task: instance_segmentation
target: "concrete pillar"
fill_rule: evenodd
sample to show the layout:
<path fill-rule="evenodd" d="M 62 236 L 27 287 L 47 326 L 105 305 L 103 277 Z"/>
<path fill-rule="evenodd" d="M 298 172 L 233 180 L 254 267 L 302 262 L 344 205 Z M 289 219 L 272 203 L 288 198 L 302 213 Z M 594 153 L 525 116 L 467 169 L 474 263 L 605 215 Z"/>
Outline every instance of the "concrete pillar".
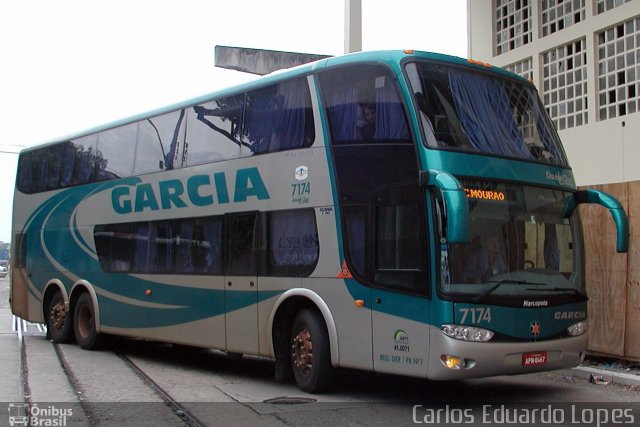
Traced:
<path fill-rule="evenodd" d="M 361 0 L 345 0 L 345 23 L 344 46 L 344 53 L 358 52 L 362 50 L 362 13 Z"/>

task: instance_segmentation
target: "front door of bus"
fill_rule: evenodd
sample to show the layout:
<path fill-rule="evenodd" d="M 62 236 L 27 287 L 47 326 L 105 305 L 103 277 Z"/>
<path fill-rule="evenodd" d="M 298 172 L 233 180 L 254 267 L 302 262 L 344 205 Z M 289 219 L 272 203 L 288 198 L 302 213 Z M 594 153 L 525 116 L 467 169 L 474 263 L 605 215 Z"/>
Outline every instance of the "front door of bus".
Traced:
<path fill-rule="evenodd" d="M 372 203 L 374 246 L 372 264 L 374 285 L 371 294 L 374 371 L 416 376 L 426 376 L 429 344 L 428 308 L 427 253 L 425 234 L 424 206 L 417 185 L 413 184 L 406 185 L 402 184 L 377 191 Z"/>
<path fill-rule="evenodd" d="M 225 215 L 226 254 L 225 259 L 225 293 L 226 347 L 228 352 L 258 354 L 258 321 L 257 292 L 258 287 L 257 276 L 257 258 L 258 221 L 256 212 Z"/>

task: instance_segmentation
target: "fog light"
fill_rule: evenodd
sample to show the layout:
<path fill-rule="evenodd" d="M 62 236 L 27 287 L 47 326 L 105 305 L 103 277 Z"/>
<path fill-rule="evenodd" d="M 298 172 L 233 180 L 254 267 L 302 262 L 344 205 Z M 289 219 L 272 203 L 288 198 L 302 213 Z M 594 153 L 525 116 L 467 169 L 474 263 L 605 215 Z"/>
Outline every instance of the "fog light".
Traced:
<path fill-rule="evenodd" d="M 443 355 L 445 354 L 441 355 L 441 359 L 445 366 L 450 369 L 460 369 L 462 368 L 464 363 L 463 360 L 455 356 L 449 355 Z"/>

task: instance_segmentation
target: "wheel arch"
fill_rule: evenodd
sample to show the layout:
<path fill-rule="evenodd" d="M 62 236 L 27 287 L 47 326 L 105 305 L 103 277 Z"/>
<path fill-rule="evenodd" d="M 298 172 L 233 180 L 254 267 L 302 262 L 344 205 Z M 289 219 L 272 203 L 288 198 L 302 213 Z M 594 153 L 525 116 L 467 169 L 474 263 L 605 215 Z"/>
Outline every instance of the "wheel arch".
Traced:
<path fill-rule="evenodd" d="M 80 296 L 82 294 L 86 292 L 90 295 L 94 309 L 94 320 L 96 332 L 100 334 L 101 330 L 100 311 L 98 302 L 97 295 L 94 288 L 91 283 L 85 280 L 79 280 L 72 287 L 69 299 L 70 306 L 72 307 Z"/>
<path fill-rule="evenodd" d="M 43 318 L 46 324 L 47 315 L 46 311 L 50 300 L 57 291 L 61 292 L 64 300 L 65 310 L 68 312 L 70 306 L 69 301 L 69 296 L 67 292 L 66 288 L 61 280 L 57 279 L 52 279 L 47 282 L 44 289 L 41 307 L 41 311 Z"/>
<path fill-rule="evenodd" d="M 270 333 L 270 353 L 276 356 L 277 346 L 281 345 L 280 338 L 280 334 L 282 330 L 286 331 L 287 342 L 296 313 L 304 308 L 310 308 L 318 310 L 326 326 L 328 335 L 331 359 L 332 366 L 337 366 L 339 363 L 339 356 L 338 337 L 336 325 L 331 311 L 325 301 L 316 293 L 309 289 L 295 288 L 285 292 L 278 297 L 270 316 L 268 330 Z"/>

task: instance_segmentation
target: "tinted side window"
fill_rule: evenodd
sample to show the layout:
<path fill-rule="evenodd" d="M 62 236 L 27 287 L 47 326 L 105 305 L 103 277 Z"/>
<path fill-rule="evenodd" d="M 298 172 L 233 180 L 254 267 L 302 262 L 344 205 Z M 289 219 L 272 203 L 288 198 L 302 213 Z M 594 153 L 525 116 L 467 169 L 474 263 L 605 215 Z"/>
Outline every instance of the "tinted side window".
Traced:
<path fill-rule="evenodd" d="M 242 214 L 234 214 L 226 216 L 226 239 L 227 247 L 225 265 L 225 274 L 239 276 L 253 276 L 257 275 L 257 236 L 256 232 L 257 222 L 257 213 L 244 213 Z"/>
<path fill-rule="evenodd" d="M 374 281 L 376 285 L 396 289 L 423 294 L 427 294 L 425 246 L 423 205 L 420 201 L 421 197 L 419 187 L 411 184 L 383 190 L 377 194 L 375 202 L 375 252 Z"/>
<path fill-rule="evenodd" d="M 184 143 L 185 123 L 183 111 L 178 111 L 147 119 L 140 122 L 137 139 L 137 146 L 134 167 L 134 174 L 144 174 L 166 169 L 172 169 L 180 164 L 181 160 L 179 153 Z"/>
<path fill-rule="evenodd" d="M 268 216 L 268 242 L 267 270 L 264 274 L 270 276 L 279 276 L 302 277 L 310 275 L 317 264 L 319 253 L 319 244 L 314 209 L 309 209 L 270 212 Z"/>
<path fill-rule="evenodd" d="M 32 188 L 33 172 L 34 172 L 32 164 L 33 152 L 27 152 L 20 155 L 18 165 L 18 169 L 16 183 L 17 187 L 21 192 L 25 193 L 29 193 L 33 192 Z"/>
<path fill-rule="evenodd" d="M 350 267 L 353 271 L 362 277 L 367 277 L 367 265 L 366 260 L 369 259 L 368 254 L 368 239 L 367 232 L 369 228 L 369 206 L 362 204 L 345 204 L 343 210 L 344 226 L 347 255 Z"/>
<path fill-rule="evenodd" d="M 326 71 L 319 74 L 321 92 L 325 105 L 331 133 L 332 153 L 336 172 L 341 209 L 346 258 L 351 271 L 360 281 L 373 285 L 424 293 L 424 274 L 425 220 L 420 214 L 424 209 L 424 200 L 417 180 L 419 167 L 403 105 L 396 89 L 393 76 L 390 70 L 380 65 L 361 65 Z"/>
<path fill-rule="evenodd" d="M 244 106 L 244 94 L 212 101 L 208 103 L 192 107 L 187 110 L 187 128 L 183 167 L 239 157 L 241 144 L 240 137 Z"/>
<path fill-rule="evenodd" d="M 132 246 L 132 260 L 131 271 L 136 272 L 161 273 L 168 273 L 172 271 L 174 234 L 172 221 L 157 221 L 153 222 L 133 223 Z"/>
<path fill-rule="evenodd" d="M 97 140 L 97 135 L 94 134 L 81 138 L 72 141 L 75 153 L 74 156 L 74 168 L 71 183 L 73 185 L 89 183 L 93 181 L 95 161 L 95 156 Z"/>
<path fill-rule="evenodd" d="M 409 142 L 409 129 L 403 105 L 395 88 L 394 77 L 386 67 L 370 65 L 346 67 L 320 74 L 320 80 L 323 91 L 324 102 L 327 107 L 327 115 L 334 143 L 386 141 L 400 141 Z"/>
<path fill-rule="evenodd" d="M 47 149 L 48 153 L 46 184 L 46 190 L 54 190 L 60 187 L 60 176 L 62 172 L 63 161 L 63 155 L 64 145 L 58 144 L 59 145 L 52 146 Z"/>
<path fill-rule="evenodd" d="M 136 143 L 138 131 L 138 123 L 135 123 L 104 131 L 98 134 L 98 138 L 96 156 L 95 181 L 101 181 L 113 179 L 122 177 L 131 176 L 133 172 L 133 166 L 136 150 Z"/>
<path fill-rule="evenodd" d="M 176 221 L 175 258 L 175 267 L 174 269 L 176 273 L 198 274 L 218 274 L 222 273 L 222 228 L 223 222 L 222 217 L 206 217 L 204 218 L 192 218 Z"/>
<path fill-rule="evenodd" d="M 306 77 L 288 81 L 247 93 L 246 108 L 244 123 L 242 155 L 248 155 L 287 150 L 311 146 L 314 140 L 315 132 L 309 89 Z"/>
<path fill-rule="evenodd" d="M 37 192 L 46 191 L 47 187 L 48 160 L 49 156 L 47 147 L 32 152 L 27 156 L 25 156 L 24 170 L 28 168 L 28 172 L 25 170 L 25 176 L 28 180 L 26 187 L 27 192 Z"/>
<path fill-rule="evenodd" d="M 222 217 L 207 217 L 205 218 L 193 218 L 175 221 L 171 220 L 117 224 L 97 225 L 94 229 L 94 240 L 102 270 L 109 272 L 126 272 L 167 274 L 171 272 L 193 274 L 220 274 L 222 270 Z"/>
<path fill-rule="evenodd" d="M 87 139 L 61 143 L 22 154 L 19 160 L 17 180 L 17 186 L 20 191 L 27 193 L 33 193 L 62 188 L 92 181 L 94 166 L 94 147 L 85 145 Z"/>
<path fill-rule="evenodd" d="M 131 224 L 112 224 L 110 225 L 99 225 L 94 228 L 94 236 L 96 249 L 101 267 L 104 271 L 111 272 L 128 272 L 130 269 L 132 249 L 132 228 Z"/>
<path fill-rule="evenodd" d="M 60 174 L 59 179 L 59 186 L 63 188 L 72 185 L 73 181 L 73 175 L 74 171 L 75 159 L 76 152 L 73 143 L 69 141 L 62 145 L 61 160 L 61 165 L 59 171 Z"/>

